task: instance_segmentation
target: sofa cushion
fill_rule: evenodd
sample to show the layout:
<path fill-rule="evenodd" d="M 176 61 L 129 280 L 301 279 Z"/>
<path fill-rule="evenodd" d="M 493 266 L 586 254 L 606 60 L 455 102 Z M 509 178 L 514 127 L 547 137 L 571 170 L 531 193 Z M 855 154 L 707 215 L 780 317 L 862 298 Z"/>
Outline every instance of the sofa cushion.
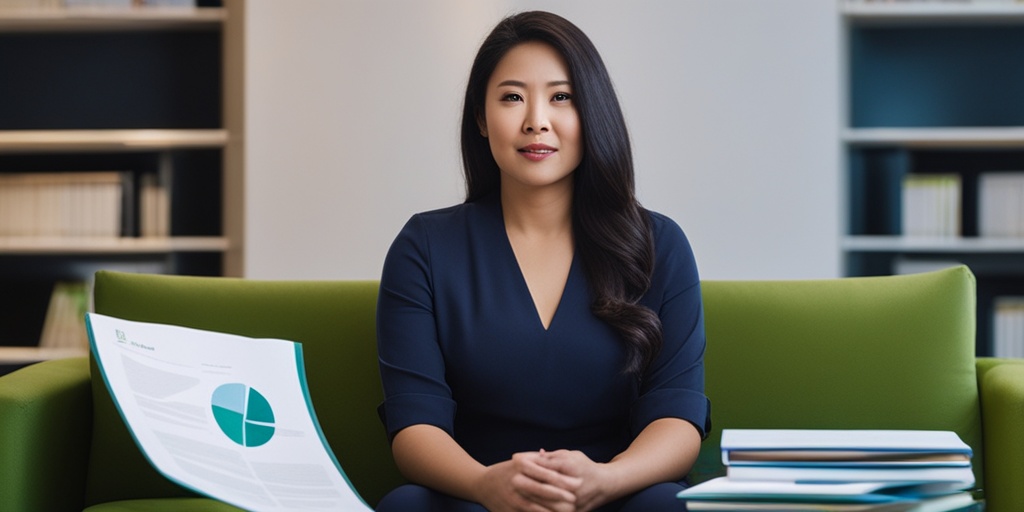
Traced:
<path fill-rule="evenodd" d="M 975 363 L 975 280 L 966 266 L 916 275 L 797 281 L 706 281 L 702 284 L 706 318 L 706 391 L 712 403 L 713 434 L 706 440 L 691 478 L 698 482 L 723 473 L 718 445 L 722 428 L 749 428 L 935 429 L 956 431 L 974 450 L 974 470 L 981 484 L 981 426 Z"/>

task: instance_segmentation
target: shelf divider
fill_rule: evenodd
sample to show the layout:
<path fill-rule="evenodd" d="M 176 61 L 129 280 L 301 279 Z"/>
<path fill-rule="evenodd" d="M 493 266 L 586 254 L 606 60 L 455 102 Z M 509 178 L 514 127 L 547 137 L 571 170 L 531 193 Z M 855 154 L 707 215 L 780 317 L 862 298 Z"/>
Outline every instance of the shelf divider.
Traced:
<path fill-rule="evenodd" d="M 1024 238 L 939 237 L 884 236 L 862 235 L 844 237 L 842 241 L 843 250 L 849 252 L 888 252 L 911 253 L 1024 253 Z"/>
<path fill-rule="evenodd" d="M 860 128 L 846 129 L 842 136 L 845 143 L 855 146 L 890 146 L 910 148 L 989 148 L 1024 147 L 1024 127 L 960 127 L 886 128 Z"/>
<path fill-rule="evenodd" d="M 85 237 L 0 237 L 0 255 L 23 254 L 77 255 L 82 254 L 159 254 L 177 252 L 225 252 L 231 247 L 226 237 L 99 237 L 95 238 Z"/>
<path fill-rule="evenodd" d="M 94 151 L 111 151 L 116 152 L 174 149 L 225 148 L 229 137 L 226 129 L 118 129 L 116 130 L 12 130 L 0 131 L 0 153 Z"/>
<path fill-rule="evenodd" d="M 225 9 L 220 7 L 165 7 L 142 6 L 127 8 L 106 7 L 44 8 L 0 8 L 0 33 L 9 32 L 65 32 L 88 31 L 149 30 L 179 30 L 183 29 L 212 30 L 219 28 L 225 22 L 227 14 Z"/>

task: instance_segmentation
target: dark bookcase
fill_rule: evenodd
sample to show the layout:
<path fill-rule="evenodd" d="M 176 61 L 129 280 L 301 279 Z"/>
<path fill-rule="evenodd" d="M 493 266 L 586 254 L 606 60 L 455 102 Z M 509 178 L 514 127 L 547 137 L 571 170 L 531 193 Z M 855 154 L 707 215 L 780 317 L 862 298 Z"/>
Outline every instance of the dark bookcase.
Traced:
<path fill-rule="evenodd" d="M 243 169 L 241 154 L 242 96 L 242 25 L 244 0 L 201 0 L 195 8 L 0 8 L 0 179 L 47 174 L 72 181 L 77 173 L 112 173 L 120 178 L 120 236 L 19 232 L 17 222 L 33 223 L 0 203 L 0 245 L 0 367 L 7 368 L 40 359 L 69 355 L 69 351 L 46 352 L 37 350 L 54 284 L 61 281 L 88 281 L 97 269 L 212 276 L 239 276 L 242 268 L 241 188 Z M 0 193 L 0 202 L 34 204 L 24 198 L 42 188 L 12 187 Z M 70 185 L 57 184 L 51 193 L 75 193 Z"/>
<path fill-rule="evenodd" d="M 843 118 L 845 235 L 841 241 L 847 275 L 858 276 L 912 272 L 954 263 L 968 264 L 978 279 L 978 355 L 993 355 L 994 300 L 1003 296 L 1024 296 L 1024 236 L 990 236 L 981 228 L 980 213 L 992 196 L 979 193 L 983 176 L 1024 174 L 1024 26 L 1024 4 L 983 2 L 878 2 L 852 1 L 839 4 L 843 24 L 844 114 Z M 956 218 L 954 229 L 932 236 L 905 232 L 910 221 L 948 208 Z M 909 191 L 908 177 L 946 176 L 957 184 L 945 197 L 934 189 Z"/>

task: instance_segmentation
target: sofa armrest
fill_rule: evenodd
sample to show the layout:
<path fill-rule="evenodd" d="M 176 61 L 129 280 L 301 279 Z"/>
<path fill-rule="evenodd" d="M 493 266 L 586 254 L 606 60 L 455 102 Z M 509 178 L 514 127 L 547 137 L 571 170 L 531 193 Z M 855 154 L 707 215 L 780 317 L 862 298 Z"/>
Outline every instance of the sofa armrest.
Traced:
<path fill-rule="evenodd" d="M 0 509 L 26 511 L 82 511 L 86 484 L 86 472 L 91 439 L 92 417 L 89 364 L 87 357 L 46 361 L 32 365 L 0 377 L 0 432 L 3 438 L 0 449 Z"/>
<path fill-rule="evenodd" d="M 1019 485 L 1024 479 L 1024 466 L 1020 463 L 1024 458 L 1024 382 L 1024 359 L 978 358 L 977 365 L 982 416 L 984 451 L 984 491 L 987 509 L 995 512 L 1024 510 L 1024 486 Z"/>

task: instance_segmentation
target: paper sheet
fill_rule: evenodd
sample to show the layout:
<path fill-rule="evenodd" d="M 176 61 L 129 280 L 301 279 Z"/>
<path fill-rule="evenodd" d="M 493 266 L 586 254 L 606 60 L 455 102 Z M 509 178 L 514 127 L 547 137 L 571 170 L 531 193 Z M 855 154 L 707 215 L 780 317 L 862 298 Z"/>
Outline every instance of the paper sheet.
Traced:
<path fill-rule="evenodd" d="M 171 480 L 197 492 L 246 509 L 256 511 L 320 511 L 365 512 L 373 510 L 357 495 L 330 449 L 317 422 L 306 386 L 301 345 L 289 341 L 251 338 L 165 325 L 133 322 L 91 313 L 87 315 L 91 348 L 116 405 L 140 449 L 157 470 Z"/>

